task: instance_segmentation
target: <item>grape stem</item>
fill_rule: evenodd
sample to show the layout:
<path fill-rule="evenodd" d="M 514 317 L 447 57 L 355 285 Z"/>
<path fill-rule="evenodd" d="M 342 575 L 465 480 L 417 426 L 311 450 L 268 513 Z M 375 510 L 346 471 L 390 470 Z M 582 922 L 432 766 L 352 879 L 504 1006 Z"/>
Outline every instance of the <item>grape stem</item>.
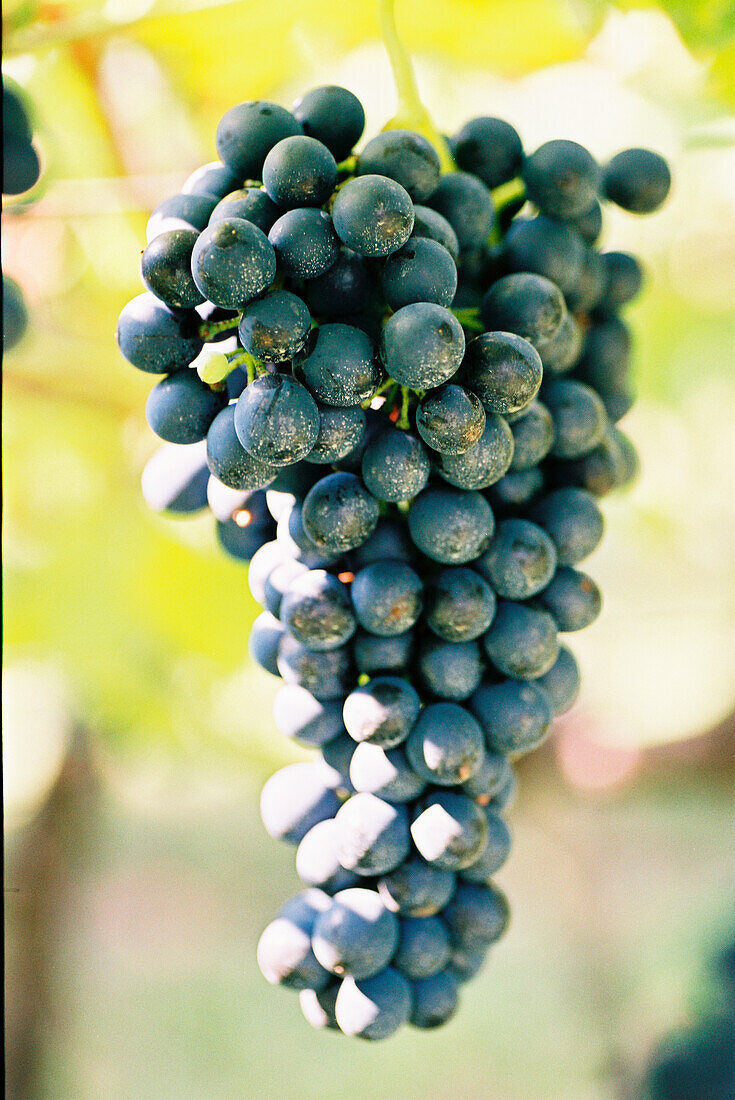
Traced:
<path fill-rule="evenodd" d="M 378 0 L 383 40 L 389 57 L 398 95 L 398 110 L 395 116 L 385 125 L 384 129 L 411 129 L 428 139 L 437 151 L 443 173 L 457 170 L 447 142 L 438 129 L 420 98 L 412 61 L 398 34 L 395 18 L 394 0 Z"/>
<path fill-rule="evenodd" d="M 484 326 L 479 314 L 479 308 L 475 307 L 469 308 L 460 308 L 451 310 L 455 317 L 463 327 L 479 331 L 484 331 Z"/>
<path fill-rule="evenodd" d="M 400 386 L 401 398 L 401 410 L 400 415 L 396 423 L 396 427 L 402 430 L 409 430 L 410 426 L 409 413 L 411 397 L 411 390 L 405 386 Z"/>
<path fill-rule="evenodd" d="M 240 318 L 238 314 L 238 317 L 211 323 L 212 324 L 203 323 L 199 328 L 199 335 L 202 340 L 209 341 L 215 336 L 221 333 L 238 327 Z"/>

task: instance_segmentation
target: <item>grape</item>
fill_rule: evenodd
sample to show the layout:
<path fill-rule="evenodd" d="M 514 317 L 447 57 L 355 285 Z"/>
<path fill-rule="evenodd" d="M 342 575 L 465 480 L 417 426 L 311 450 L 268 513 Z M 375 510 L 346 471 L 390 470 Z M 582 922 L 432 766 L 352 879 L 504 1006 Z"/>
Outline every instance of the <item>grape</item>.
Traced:
<path fill-rule="evenodd" d="M 356 874 L 343 868 L 338 859 L 339 827 L 336 820 L 330 818 L 317 823 L 305 835 L 299 844 L 296 855 L 296 870 L 302 881 L 308 885 L 318 887 L 327 893 L 332 894 L 359 884 L 360 879 Z"/>
<path fill-rule="evenodd" d="M 507 900 L 502 892 L 493 886 L 460 881 L 451 900 L 443 911 L 443 917 L 447 925 L 453 946 L 474 948 L 478 946 L 486 946 L 498 940 L 506 929 L 509 917 L 509 910 Z"/>
<path fill-rule="evenodd" d="M 353 653 L 356 667 L 359 673 L 374 676 L 379 673 L 400 673 L 406 670 L 412 661 L 414 648 L 414 637 L 412 631 L 408 630 L 401 634 L 389 637 L 379 637 L 368 632 L 358 629 L 353 640 Z"/>
<path fill-rule="evenodd" d="M 513 223 L 506 236 L 503 246 L 504 262 L 510 272 L 531 272 L 544 276 L 556 284 L 565 296 L 575 289 L 581 276 L 585 247 L 579 235 L 568 225 L 542 215 L 530 219 L 519 219 Z"/>
<path fill-rule="evenodd" d="M 429 486 L 416 499 L 409 513 L 408 522 L 411 537 L 416 546 L 431 559 L 442 564 L 464 564 L 475 559 L 487 548 L 493 532 L 494 518 L 489 505 L 479 492 L 467 492 L 449 487 Z"/>
<path fill-rule="evenodd" d="M 468 703 L 484 731 L 488 747 L 491 752 L 505 754 L 518 754 L 527 752 L 542 742 L 548 732 L 553 716 L 551 704 L 545 691 L 534 681 L 510 680 L 500 683 L 481 686 Z"/>
<path fill-rule="evenodd" d="M 415 558 L 415 550 L 404 524 L 387 518 L 381 519 L 370 537 L 350 554 L 350 562 L 353 569 L 357 571 L 375 562 L 382 562 L 387 559 L 411 563 Z"/>
<path fill-rule="evenodd" d="M 433 388 L 449 380 L 457 371 L 462 361 L 465 349 L 464 333 L 459 323 L 447 309 L 434 303 L 425 302 L 407 305 L 395 312 L 384 325 L 380 349 L 380 356 L 388 374 L 400 384 L 419 389 Z"/>
<path fill-rule="evenodd" d="M 418 672 L 423 685 L 428 692 L 439 699 L 461 701 L 469 697 L 476 689 L 481 681 L 484 667 L 479 647 L 475 641 L 453 643 L 428 635 L 422 642 L 418 656 Z"/>
<path fill-rule="evenodd" d="M 336 473 L 324 477 L 309 490 L 304 501 L 303 522 L 307 533 L 318 546 L 327 550 L 344 551 L 356 548 L 368 538 L 377 525 L 379 513 L 378 503 L 355 475 L 344 473 Z"/>
<path fill-rule="evenodd" d="M 306 989 L 299 992 L 299 1001 L 304 1017 L 311 1026 L 317 1029 L 326 1029 L 338 1030 L 335 1013 L 337 995 L 341 985 L 340 981 L 335 981 L 320 990 Z"/>
<path fill-rule="evenodd" d="M 437 469 L 443 478 L 451 484 L 461 489 L 474 490 L 487 488 L 501 478 L 509 468 L 512 460 L 514 444 L 512 432 L 503 417 L 490 409 L 486 409 L 486 424 L 478 441 L 460 454 L 439 454 L 436 463 Z"/>
<path fill-rule="evenodd" d="M 336 1001 L 335 1014 L 338 1025 L 343 1034 L 357 1036 L 369 1040 L 379 1040 L 390 1036 L 409 1018 L 412 1005 L 411 984 L 400 974 L 391 968 L 387 967 L 378 974 L 367 980 L 348 978 L 341 985 Z"/>
<path fill-rule="evenodd" d="M 593 496 L 582 488 L 566 487 L 555 491 L 540 499 L 533 507 L 530 514 L 534 522 L 540 524 L 550 536 L 556 548 L 557 561 L 559 565 L 575 565 L 593 552 L 601 540 L 604 529 L 603 516 Z"/>
<path fill-rule="evenodd" d="M 605 432 L 607 421 L 604 405 L 596 392 L 586 384 L 570 379 L 557 379 L 544 386 L 542 393 L 542 399 L 549 409 L 554 423 L 555 439 L 550 453 L 557 458 L 572 459 L 582 457 L 599 444 Z"/>
<path fill-rule="evenodd" d="M 580 630 L 591 624 L 598 616 L 601 610 L 601 592 L 591 577 L 569 566 L 560 566 L 549 584 L 538 597 L 541 604 L 551 613 L 560 631 L 567 632 Z"/>
<path fill-rule="evenodd" d="M 342 242 L 360 255 L 372 257 L 386 256 L 402 247 L 411 235 L 414 221 L 412 200 L 405 189 L 395 181 L 379 175 L 362 175 L 347 182 L 338 191 L 332 207 L 332 216 L 336 233 Z"/>
<path fill-rule="evenodd" d="M 295 498 L 290 505 L 282 513 L 278 522 L 278 539 L 289 551 L 291 555 L 314 567 L 312 560 L 316 558 L 325 559 L 330 557 L 322 552 L 310 538 L 303 525 L 303 503 Z M 333 564 L 335 559 L 332 555 L 329 564 Z"/>
<path fill-rule="evenodd" d="M 525 506 L 534 499 L 544 486 L 544 475 L 538 467 L 523 471 L 511 471 L 490 487 L 488 495 L 494 509 L 501 513 L 513 511 Z"/>
<path fill-rule="evenodd" d="M 389 427 L 368 444 L 362 458 L 362 478 L 369 491 L 380 500 L 390 502 L 410 500 L 423 490 L 428 481 L 431 465 L 427 451 L 420 439 L 408 432 Z"/>
<path fill-rule="evenodd" d="M 457 285 L 457 271 L 454 260 L 445 247 L 437 242 L 424 237 L 412 237 L 404 246 L 386 259 L 382 274 L 382 287 L 387 303 L 395 311 L 407 305 L 420 302 L 430 302 L 446 307 L 450 306 L 455 296 Z"/>
<path fill-rule="evenodd" d="M 3 136 L 26 142 L 30 142 L 32 138 L 32 130 L 24 100 L 24 94 L 17 84 L 4 75 L 2 85 L 3 115 L 2 122 Z"/>
<path fill-rule="evenodd" d="M 162 445 L 151 457 L 144 468 L 141 479 L 142 494 L 147 504 L 153 511 L 184 515 L 199 511 L 207 506 L 209 473 L 202 443 L 185 447 L 168 443 Z M 231 512 L 224 518 L 230 518 Z"/>
<path fill-rule="evenodd" d="M 505 756 L 491 752 L 486 752 L 484 756 L 479 770 L 462 785 L 462 791 L 474 800 L 478 805 L 487 806 L 503 788 L 509 776 L 513 776 L 512 769 Z"/>
<path fill-rule="evenodd" d="M 519 679 L 533 679 L 544 674 L 558 657 L 558 644 L 555 621 L 549 613 L 532 606 L 510 601 L 500 600 L 491 627 L 484 637 L 484 644 L 487 655 L 498 670 L 505 675 Z"/>
<path fill-rule="evenodd" d="M 278 730 L 285 736 L 309 745 L 320 746 L 334 739 L 344 732 L 342 720 L 342 706 L 340 701 L 320 701 L 310 694 L 306 689 L 295 684 L 287 684 L 280 688 L 275 697 L 273 707 L 274 722 Z"/>
<path fill-rule="evenodd" d="M 499 597 L 509 600 L 524 600 L 541 591 L 550 582 L 556 567 L 556 553 L 553 541 L 542 528 L 526 520 L 518 519 L 506 519 L 499 523 L 487 552 L 475 564 L 475 568 L 488 580 Z"/>
<path fill-rule="evenodd" d="M 269 196 L 278 206 L 288 209 L 296 207 L 317 207 L 325 203 L 334 188 L 337 178 L 337 165 L 329 149 L 318 140 L 308 136 L 296 135 L 282 139 L 268 152 L 263 165 L 262 178 L 265 189 Z"/>
<path fill-rule="evenodd" d="M 199 379 L 193 371 L 180 371 L 163 379 L 151 391 L 146 403 L 146 417 L 152 430 L 163 439 L 171 443 L 192 444 L 204 439 L 215 417 L 226 402 L 226 394 L 214 391 Z"/>
<path fill-rule="evenodd" d="M 583 341 L 583 334 L 580 326 L 572 314 L 566 313 L 555 335 L 549 340 L 539 341 L 537 349 L 540 354 L 545 374 L 550 375 L 560 375 L 571 369 L 579 359 L 581 353 Z"/>
<path fill-rule="evenodd" d="M 278 649 L 277 662 L 278 672 L 287 683 L 297 684 L 303 687 L 320 700 L 331 700 L 343 696 L 348 689 L 351 681 L 352 671 L 349 651 L 345 647 L 316 653 L 304 646 L 287 633 L 283 634 Z"/>
<path fill-rule="evenodd" d="M 285 630 L 279 620 L 269 611 L 264 611 L 257 617 L 252 625 L 248 643 L 250 656 L 260 667 L 274 676 L 280 676 L 277 661 L 278 649 Z"/>
<path fill-rule="evenodd" d="M 293 358 L 303 346 L 310 330 L 310 314 L 302 300 L 296 295 L 287 291 L 276 290 L 245 306 L 239 323 L 238 332 L 243 347 L 258 360 L 270 363 L 276 363 Z"/>
<path fill-rule="evenodd" d="M 330 975 L 317 961 L 311 949 L 311 935 L 316 919 L 329 905 L 329 898 L 319 890 L 306 890 L 292 899 L 283 907 L 274 921 L 266 927 L 259 940 L 257 951 L 258 965 L 267 981 L 294 989 L 321 989 L 330 981 Z"/>
<path fill-rule="evenodd" d="M 228 168 L 241 179 L 260 179 L 265 158 L 274 145 L 284 138 L 301 133 L 301 125 L 292 114 L 277 104 L 266 101 L 249 101 L 236 106 L 227 111 L 218 124 L 216 135 L 216 144 L 218 155 Z"/>
<path fill-rule="evenodd" d="M 504 120 L 492 117 L 478 117 L 467 122 L 452 138 L 450 144 L 454 158 L 459 168 L 478 177 L 492 190 L 520 175 L 523 163 L 523 149 L 520 137 L 514 127 Z"/>
<path fill-rule="evenodd" d="M 354 633 L 356 626 L 347 587 L 335 577 L 321 569 L 308 571 L 297 576 L 285 592 L 280 607 L 279 617 L 295 639 L 314 651 L 324 651 L 337 648 L 345 643 Z"/>
<path fill-rule="evenodd" d="M 409 1022 L 415 1027 L 426 1029 L 438 1027 L 447 1022 L 455 1012 L 458 1005 L 458 981 L 449 970 L 443 970 L 429 977 L 411 981 L 412 1006 Z"/>
<path fill-rule="evenodd" d="M 328 465 L 346 456 L 360 444 L 365 434 L 366 426 L 366 418 L 363 410 L 358 406 L 340 408 L 326 405 L 318 405 L 319 415 L 319 431 L 315 442 L 305 461 L 320 465 Z"/>
<path fill-rule="evenodd" d="M 40 161 L 36 150 L 30 142 L 22 141 L 12 137 L 3 140 L 3 194 L 10 195 L 17 195 L 22 194 L 34 186 L 40 177 L 41 169 Z"/>
<path fill-rule="evenodd" d="M 354 752 L 350 765 L 350 779 L 356 791 L 375 795 L 384 800 L 394 803 L 402 803 L 411 801 L 420 795 L 426 786 L 425 781 L 415 773 L 401 748 L 385 750 L 379 745 L 361 741 Z"/>
<path fill-rule="evenodd" d="M 424 617 L 427 624 L 438 637 L 448 642 L 468 642 L 480 637 L 488 628 L 494 615 L 496 604 L 495 593 L 485 580 L 473 569 L 461 567 L 443 569 L 431 578 L 425 589 Z"/>
<path fill-rule="evenodd" d="M 3 273 L 2 283 L 3 305 L 3 352 L 8 351 L 18 343 L 24 334 L 28 325 L 28 314 L 21 289 L 16 281 Z"/>
<path fill-rule="evenodd" d="M 321 747 L 320 756 L 317 760 L 326 783 L 343 793 L 355 793 L 349 777 L 350 763 L 357 744 L 345 733 L 330 741 Z"/>
<path fill-rule="evenodd" d="M 327 319 L 337 320 L 342 317 L 357 314 L 367 309 L 372 305 L 375 294 L 375 285 L 365 258 L 341 246 L 335 260 L 323 274 L 308 279 L 305 288 L 306 300 L 311 312 Z"/>
<path fill-rule="evenodd" d="M 238 490 L 246 490 L 263 488 L 273 482 L 277 474 L 277 468 L 267 465 L 247 452 L 241 445 L 235 430 L 235 405 L 229 405 L 216 415 L 207 432 L 206 457 L 207 466 L 213 475 L 230 488 Z"/>
<path fill-rule="evenodd" d="M 599 201 L 595 199 L 586 211 L 566 219 L 569 224 L 576 230 L 585 242 L 591 245 L 596 243 L 602 231 L 602 209 Z"/>
<path fill-rule="evenodd" d="M 516 797 L 518 789 L 518 781 L 515 773 L 510 763 L 507 772 L 501 787 L 495 793 L 489 803 L 485 806 L 486 816 L 488 812 L 496 812 L 501 813 L 509 808 L 513 803 Z"/>
<path fill-rule="evenodd" d="M 434 915 L 442 910 L 454 892 L 456 881 L 455 875 L 449 871 L 440 869 L 427 863 L 423 859 L 412 857 L 404 862 L 393 871 L 379 880 L 378 891 L 386 906 L 392 911 L 406 917 L 426 917 Z"/>
<path fill-rule="evenodd" d="M 582 358 L 575 371 L 576 377 L 593 387 L 602 397 L 607 392 L 616 390 L 628 382 L 630 364 L 631 340 L 627 326 L 620 319 L 613 317 L 592 326 L 586 335 Z"/>
<path fill-rule="evenodd" d="M 240 187 L 242 180 L 225 165 L 218 161 L 214 161 L 197 168 L 187 179 L 181 189 L 182 193 L 187 194 L 212 195 L 222 199 Z"/>
<path fill-rule="evenodd" d="M 429 446 L 445 455 L 462 454 L 479 441 L 486 422 L 485 412 L 480 399 L 472 392 L 458 385 L 450 383 L 429 392 L 421 401 L 416 410 L 416 426 L 420 435 Z"/>
<path fill-rule="evenodd" d="M 383 874 L 397 867 L 408 855 L 410 845 L 407 813 L 405 807 L 394 805 L 370 793 L 357 793 L 343 804 L 335 819 L 338 827 L 338 856 L 342 866 L 361 875 L 368 876 Z"/>
<path fill-rule="evenodd" d="M 247 187 L 233 191 L 220 200 L 210 215 L 209 225 L 224 219 L 239 218 L 251 222 L 267 235 L 282 212 L 271 199 L 265 190 L 255 187 Z"/>
<path fill-rule="evenodd" d="M 323 142 L 339 163 L 346 158 L 362 135 L 365 123 L 364 110 L 358 98 L 346 88 L 332 85 L 314 88 L 296 100 L 292 107 L 292 114 L 302 126 L 304 133 Z"/>
<path fill-rule="evenodd" d="M 228 217 L 210 224 L 199 236 L 192 251 L 192 274 L 197 287 L 208 300 L 224 308 L 239 309 L 263 292 L 273 280 L 276 273 L 276 255 L 268 238 L 254 223 L 235 217 Z"/>
<path fill-rule="evenodd" d="M 511 425 L 514 444 L 513 449 L 513 456 L 510 467 L 511 471 L 522 471 L 534 468 L 550 452 L 554 439 L 554 426 L 552 417 L 548 409 L 540 401 L 534 400 L 525 407 Z"/>
<path fill-rule="evenodd" d="M 443 969 L 449 960 L 451 950 L 449 934 L 442 920 L 436 916 L 427 917 L 405 917 L 400 919 L 400 935 L 398 947 L 391 963 L 399 973 L 412 980 L 431 977 Z"/>
<path fill-rule="evenodd" d="M 260 807 L 263 823 L 270 836 L 297 845 L 312 827 L 319 822 L 335 816 L 340 806 L 340 802 L 333 790 L 326 785 L 317 765 L 311 762 L 301 762 L 283 767 L 266 782 L 261 795 Z"/>
<path fill-rule="evenodd" d="M 417 774 L 427 781 L 442 786 L 450 786 L 464 782 L 479 769 L 484 751 L 482 730 L 471 714 L 458 704 L 450 702 L 431 703 L 423 709 L 406 742 L 406 751 L 408 758 Z"/>
<path fill-rule="evenodd" d="M 146 239 L 149 244 L 161 233 L 172 230 L 187 229 L 201 231 L 205 229 L 217 203 L 216 195 L 194 193 L 173 195 L 162 201 L 153 211 L 146 225 Z"/>
<path fill-rule="evenodd" d="M 626 252 L 618 251 L 603 252 L 600 257 L 605 273 L 605 283 L 604 304 L 607 310 L 617 310 L 633 299 L 640 293 L 644 280 L 644 275 L 640 262 L 632 255 Z"/>
<path fill-rule="evenodd" d="M 141 262 L 141 275 L 144 285 L 171 309 L 190 309 L 206 300 L 194 282 L 191 272 L 192 251 L 199 235 L 194 229 L 172 229 L 157 235 L 144 250 Z"/>
<path fill-rule="evenodd" d="M 576 287 L 568 293 L 567 300 L 568 309 L 578 313 L 593 310 L 601 300 L 605 291 L 605 270 L 599 254 L 591 248 L 587 248 L 584 252 L 581 273 Z"/>
<path fill-rule="evenodd" d="M 420 855 L 436 869 L 450 871 L 456 871 L 471 865 L 481 854 L 487 842 L 488 829 L 484 813 L 472 800 L 460 793 L 445 791 L 436 791 L 420 801 L 411 826 L 411 836 Z"/>
<path fill-rule="evenodd" d="M 145 372 L 156 374 L 169 374 L 187 367 L 203 348 L 203 342 L 199 335 L 199 319 L 196 313 L 174 313 L 149 292 L 134 297 L 123 309 L 118 320 L 116 338 L 122 354 L 132 365 Z"/>
<path fill-rule="evenodd" d="M 414 204 L 414 226 L 412 234 L 412 238 L 427 238 L 441 244 L 449 253 L 456 265 L 459 255 L 459 244 L 456 233 L 445 217 L 434 210 L 426 206 Z"/>
<path fill-rule="evenodd" d="M 495 210 L 491 194 L 483 182 L 475 176 L 465 172 L 453 172 L 443 176 L 428 200 L 428 205 L 444 217 L 455 231 L 461 251 L 475 246 L 477 242 L 486 240 L 493 228 L 495 217 Z"/>
<path fill-rule="evenodd" d="M 234 424 L 240 443 L 251 455 L 262 462 L 277 466 L 288 465 L 306 456 L 315 443 L 319 428 L 319 414 L 315 401 L 305 387 L 285 374 L 267 373 L 258 378 L 245 389 L 235 405 Z"/>
<path fill-rule="evenodd" d="M 556 661 L 546 674 L 538 679 L 537 684 L 543 688 L 549 698 L 555 715 L 563 714 L 572 707 L 578 696 L 580 688 L 580 675 L 578 666 L 573 654 L 567 647 L 562 645 Z"/>
<path fill-rule="evenodd" d="M 373 562 L 357 573 L 352 584 L 352 599 L 358 622 L 365 630 L 382 637 L 400 634 L 412 627 L 421 613 L 423 585 L 418 574 L 405 563 L 395 561 Z"/>
<path fill-rule="evenodd" d="M 241 561 L 249 561 L 262 544 L 274 537 L 275 533 L 274 526 L 271 521 L 242 523 L 232 519 L 224 522 L 218 521 L 216 525 L 216 534 L 217 540 L 222 548 L 229 556 Z"/>
<path fill-rule="evenodd" d="M 333 897 L 331 905 L 317 917 L 312 936 L 313 951 L 320 963 L 328 970 L 341 976 L 347 974 L 356 979 L 368 978 L 380 972 L 391 960 L 398 944 L 399 932 L 398 918 L 388 910 L 376 892 L 362 887 L 354 887 L 340 891 Z"/>
<path fill-rule="evenodd" d="M 639 214 L 653 213 L 664 203 L 670 190 L 671 178 L 669 167 L 663 157 L 651 150 L 640 148 L 632 148 L 623 151 L 614 156 L 605 167 L 603 175 L 603 186 L 606 197 L 624 209 Z"/>
<path fill-rule="evenodd" d="M 366 334 L 354 326 L 342 324 L 326 324 L 319 327 L 296 367 L 296 375 L 321 402 L 338 407 L 346 407 L 358 405 L 372 394 L 380 378 L 380 367 L 376 360 L 372 343 Z"/>
<path fill-rule="evenodd" d="M 393 179 L 404 188 L 414 202 L 422 202 L 431 196 L 439 183 L 441 168 L 439 156 L 430 142 L 419 134 L 408 130 L 391 129 L 382 132 L 368 142 L 359 155 L 357 171 L 359 176 L 371 175 Z"/>
<path fill-rule="evenodd" d="M 326 273 L 336 261 L 339 254 L 339 245 L 330 216 L 324 211 L 312 208 L 300 208 L 287 211 L 276 220 L 269 232 L 268 239 L 276 253 L 278 270 L 286 277 L 301 279 L 313 279 Z"/>
<path fill-rule="evenodd" d="M 486 331 L 495 333 L 514 333 L 536 347 L 552 339 L 557 333 L 561 325 L 566 311 L 563 295 L 555 284 L 543 276 L 530 273 L 514 273 L 497 280 L 482 298 L 481 315 Z"/>
<path fill-rule="evenodd" d="M 524 161 L 523 176 L 526 185 L 528 198 L 544 213 L 553 217 L 571 219 L 587 211 L 596 199 L 601 180 L 600 169 L 591 154 L 582 146 L 572 141 L 564 140 L 553 140 L 545 143 Z"/>
<path fill-rule="evenodd" d="M 511 836 L 507 826 L 501 817 L 496 813 L 487 810 L 485 814 L 488 830 L 488 842 L 484 851 L 477 861 L 460 872 L 460 880 L 490 885 L 490 879 L 504 864 L 509 856 L 511 844 Z"/>
<path fill-rule="evenodd" d="M 405 680 L 397 677 L 384 676 L 374 678 L 366 685 L 356 688 L 345 699 L 343 711 L 344 726 L 351 737 L 358 742 L 369 742 L 384 749 L 390 749 L 405 741 L 418 718 L 421 705 L 419 696 L 413 687 Z"/>

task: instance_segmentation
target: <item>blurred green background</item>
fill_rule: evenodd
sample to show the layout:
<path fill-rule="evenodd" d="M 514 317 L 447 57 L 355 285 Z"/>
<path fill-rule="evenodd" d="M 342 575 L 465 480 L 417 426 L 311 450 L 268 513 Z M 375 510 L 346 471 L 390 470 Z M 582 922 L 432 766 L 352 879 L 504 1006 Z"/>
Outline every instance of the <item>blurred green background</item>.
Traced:
<path fill-rule="evenodd" d="M 285 103 L 316 83 L 344 83 L 362 97 L 372 133 L 395 113 L 395 95 L 372 1 L 280 0 L 9 0 L 3 5 L 4 69 L 29 95 L 45 172 L 35 192 L 3 207 L 2 268 L 22 284 L 32 317 L 28 335 L 4 361 L 5 722 L 7 1095 L 16 1100 L 382 1098 L 393 1100 L 595 1100 L 640 1096 L 652 1046 L 667 1030 L 704 1014 L 713 995 L 705 965 L 735 928 L 735 367 L 735 6 L 726 0 L 611 5 L 593 0 L 398 0 L 398 26 L 414 57 L 423 98 L 444 132 L 479 114 L 498 114 L 517 126 L 529 150 L 552 136 L 579 139 L 601 159 L 628 145 L 651 145 L 671 160 L 676 184 L 667 207 L 651 220 L 610 212 L 603 243 L 640 254 L 649 274 L 647 289 L 628 314 L 635 331 L 639 403 L 624 423 L 643 454 L 643 475 L 632 492 L 606 505 L 608 535 L 589 565 L 606 596 L 603 618 L 572 643 L 583 669 L 583 696 L 546 746 L 522 764 L 511 861 L 498 877 L 513 906 L 513 925 L 483 975 L 465 990 L 461 1013 L 438 1034 L 405 1031 L 379 1048 L 311 1032 L 292 996 L 264 985 L 253 958 L 259 931 L 297 884 L 291 853 L 266 836 L 257 816 L 258 787 L 274 766 L 303 754 L 275 733 L 269 713 L 275 683 L 248 663 L 245 640 L 255 612 L 243 568 L 223 558 L 208 519 L 172 520 L 148 513 L 140 495 L 140 470 L 157 445 L 142 412 L 150 380 L 124 363 L 112 338 L 118 312 L 139 289 L 138 267 L 147 212 L 213 154 L 216 121 L 236 101 L 263 96 Z"/>

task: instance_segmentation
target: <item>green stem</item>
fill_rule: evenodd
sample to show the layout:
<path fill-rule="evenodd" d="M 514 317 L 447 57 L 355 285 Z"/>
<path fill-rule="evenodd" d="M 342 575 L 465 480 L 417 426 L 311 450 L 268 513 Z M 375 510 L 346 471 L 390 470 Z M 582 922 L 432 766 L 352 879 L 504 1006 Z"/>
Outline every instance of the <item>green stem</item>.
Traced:
<path fill-rule="evenodd" d="M 501 210 L 510 204 L 525 196 L 526 192 L 525 184 L 522 178 L 518 177 L 500 185 L 491 192 L 494 204 L 497 211 Z"/>
<path fill-rule="evenodd" d="M 410 426 L 409 414 L 411 397 L 411 391 L 408 387 L 402 386 L 400 388 L 402 400 L 401 403 L 401 412 L 399 418 L 396 423 L 397 428 L 404 430 L 408 430 Z"/>
<path fill-rule="evenodd" d="M 437 150 L 443 173 L 457 170 L 451 155 L 447 141 L 437 128 L 420 98 L 412 62 L 398 34 L 395 18 L 394 0 L 378 0 L 383 39 L 392 68 L 398 96 L 398 110 L 396 116 L 385 125 L 384 129 L 410 129 L 425 136 Z"/>
<path fill-rule="evenodd" d="M 211 340 L 215 336 L 223 332 L 238 328 L 240 317 L 237 317 L 209 324 L 204 322 L 199 328 L 199 334 L 201 339 L 205 341 Z"/>
<path fill-rule="evenodd" d="M 479 308 L 475 307 L 452 309 L 451 311 L 462 326 L 479 331 L 484 331 L 484 325 L 480 317 Z"/>

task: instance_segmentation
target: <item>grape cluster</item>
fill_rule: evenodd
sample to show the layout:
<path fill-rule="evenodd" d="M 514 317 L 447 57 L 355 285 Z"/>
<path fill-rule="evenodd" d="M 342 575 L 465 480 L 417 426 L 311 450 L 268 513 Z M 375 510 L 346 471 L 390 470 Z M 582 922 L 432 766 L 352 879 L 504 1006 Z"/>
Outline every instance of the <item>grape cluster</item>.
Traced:
<path fill-rule="evenodd" d="M 32 140 L 32 127 L 21 91 L 14 83 L 4 78 L 3 83 L 3 195 L 17 196 L 31 189 L 37 182 L 40 176 L 40 161 Z M 8 351 L 17 344 L 27 329 L 28 315 L 21 288 L 13 278 L 3 273 L 3 351 Z"/>
<path fill-rule="evenodd" d="M 248 102 L 227 111 L 216 132 L 220 161 L 202 167 L 152 214 L 141 273 L 148 290 L 123 309 L 118 326 L 119 348 L 136 368 L 165 375 L 147 399 L 148 423 L 167 443 L 144 472 L 144 493 L 153 506 L 186 513 L 209 502 L 225 550 L 250 561 L 249 588 L 262 609 L 249 638 L 253 660 L 285 682 L 275 697 L 275 723 L 282 734 L 317 750 L 314 760 L 284 767 L 265 784 L 260 809 L 268 833 L 296 846 L 296 868 L 307 889 L 286 903 L 261 937 L 257 959 L 267 980 L 297 990 L 308 1022 L 370 1039 L 387 1037 L 403 1023 L 430 1029 L 454 1013 L 460 985 L 474 975 L 508 924 L 508 904 L 492 878 L 508 857 L 511 839 L 503 814 L 516 789 L 511 761 L 544 741 L 554 717 L 571 707 L 580 686 L 576 658 L 558 636 L 587 627 L 601 611 L 598 586 L 578 565 L 597 547 L 604 529 L 598 498 L 632 480 L 636 453 L 617 423 L 632 405 L 629 332 L 618 311 L 641 289 L 642 268 L 631 254 L 596 250 L 605 197 L 636 213 L 654 210 L 669 191 L 668 167 L 655 152 L 628 149 L 602 167 L 574 141 L 550 141 L 528 156 L 513 126 L 494 118 L 472 119 L 449 141 L 457 170 L 442 174 L 437 150 L 417 132 L 385 130 L 354 155 L 365 121 L 360 101 L 342 87 L 311 90 L 288 111 L 274 103 Z"/>

